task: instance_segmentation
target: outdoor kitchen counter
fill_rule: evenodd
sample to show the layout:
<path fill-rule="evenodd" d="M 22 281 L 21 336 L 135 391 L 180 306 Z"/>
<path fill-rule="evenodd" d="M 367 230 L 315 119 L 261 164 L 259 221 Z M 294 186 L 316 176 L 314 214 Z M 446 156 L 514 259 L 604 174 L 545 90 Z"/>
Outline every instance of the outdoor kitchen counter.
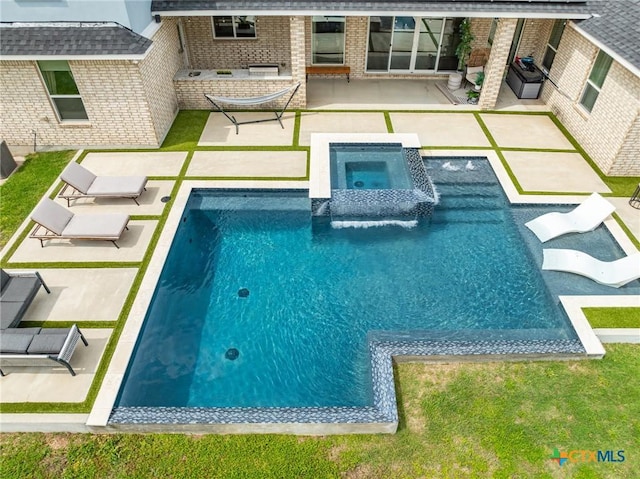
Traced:
<path fill-rule="evenodd" d="M 281 91 L 297 83 L 289 72 L 284 72 L 279 75 L 259 73 L 250 74 L 248 69 L 229 70 L 231 75 L 218 75 L 215 70 L 191 70 L 179 70 L 174 77 L 173 82 L 178 101 L 178 109 L 210 109 L 210 103 L 205 99 L 204 94 L 235 98 L 242 98 L 257 97 Z M 305 96 L 303 79 L 301 89 L 292 101 L 290 106 L 296 108 L 304 105 Z M 246 107 L 243 109 L 264 109 L 265 105 L 257 105 L 253 107 Z M 280 105 L 277 100 L 273 105 L 266 105 L 271 108 L 276 108 Z M 199 75 L 193 74 L 200 71 Z M 286 102 L 286 98 L 282 100 Z"/>
<path fill-rule="evenodd" d="M 249 73 L 249 69 L 230 69 L 224 71 L 230 71 L 232 74 L 221 74 L 215 73 L 223 69 L 215 70 L 200 70 L 187 69 L 183 70 L 179 70 L 174 77 L 174 81 L 208 81 L 247 80 L 254 80 L 261 81 L 265 80 L 284 81 L 291 81 L 292 77 L 290 72 L 284 71 L 279 74 Z"/>

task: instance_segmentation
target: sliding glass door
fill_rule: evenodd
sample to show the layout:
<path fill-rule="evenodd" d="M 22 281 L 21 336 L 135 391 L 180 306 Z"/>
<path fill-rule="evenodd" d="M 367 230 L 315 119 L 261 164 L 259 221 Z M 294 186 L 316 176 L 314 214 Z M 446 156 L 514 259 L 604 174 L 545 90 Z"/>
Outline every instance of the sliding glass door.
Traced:
<path fill-rule="evenodd" d="M 410 71 L 412 63 L 413 43 L 415 31 L 415 21 L 413 17 L 395 17 L 391 47 L 391 59 L 389 69 L 393 70 Z"/>
<path fill-rule="evenodd" d="M 369 38 L 367 56 L 367 72 L 407 73 L 412 72 L 429 72 L 455 70 L 458 61 L 455 55 L 455 49 L 459 41 L 458 27 L 462 19 L 457 19 L 396 16 L 398 17 L 370 17 L 369 30 Z"/>

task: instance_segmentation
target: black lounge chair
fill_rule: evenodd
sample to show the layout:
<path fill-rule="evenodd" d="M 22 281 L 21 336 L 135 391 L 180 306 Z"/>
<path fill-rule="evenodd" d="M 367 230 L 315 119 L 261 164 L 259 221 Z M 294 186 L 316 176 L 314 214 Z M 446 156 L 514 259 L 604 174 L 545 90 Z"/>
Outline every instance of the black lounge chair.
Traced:
<path fill-rule="evenodd" d="M 38 272 L 28 273 L 9 273 L 0 268 L 0 330 L 4 330 L 17 327 L 36 295 L 40 287 L 43 286 L 46 292 L 50 293 L 49 289 Z"/>
<path fill-rule="evenodd" d="M 66 367 L 72 376 L 77 375 L 70 364 L 70 360 L 76 348 L 78 341 L 82 340 L 85 346 L 89 344 L 75 324 L 70 328 L 12 328 L 4 330 L 0 336 L 0 376 L 6 376 L 2 368 L 8 366 L 25 366 L 29 367 L 40 366 L 51 366 L 53 361 Z"/>

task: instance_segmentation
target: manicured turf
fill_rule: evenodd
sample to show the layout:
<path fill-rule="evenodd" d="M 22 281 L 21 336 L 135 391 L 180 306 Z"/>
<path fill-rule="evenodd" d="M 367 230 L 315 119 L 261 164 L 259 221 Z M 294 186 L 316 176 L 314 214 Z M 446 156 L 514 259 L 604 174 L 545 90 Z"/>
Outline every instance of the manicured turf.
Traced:
<path fill-rule="evenodd" d="M 583 311 L 587 317 L 592 328 L 640 328 L 640 308 L 608 308 L 602 307 L 600 308 L 584 308 Z"/>
<path fill-rule="evenodd" d="M 606 358 L 599 361 L 427 364 L 399 364 L 396 369 L 401 419 L 399 432 L 394 435 L 337 436 L 316 438 L 269 435 L 230 436 L 138 435 L 6 434 L 0 436 L 0 460 L 3 478 L 118 477 L 227 478 L 318 478 L 343 477 L 366 478 L 543 478 L 561 477 L 584 478 L 623 478 L 640 477 L 640 462 L 636 458 L 640 425 L 640 350 L 635 345 L 608 345 Z M 563 453 L 575 450 L 624 452 L 624 462 L 568 462 L 562 466 L 550 458 L 556 448 Z"/>

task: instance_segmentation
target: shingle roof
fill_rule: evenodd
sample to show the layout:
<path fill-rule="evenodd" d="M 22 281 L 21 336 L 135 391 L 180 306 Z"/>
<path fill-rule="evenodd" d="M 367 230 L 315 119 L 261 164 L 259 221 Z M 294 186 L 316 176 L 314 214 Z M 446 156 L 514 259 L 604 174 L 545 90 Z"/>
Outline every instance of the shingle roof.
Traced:
<path fill-rule="evenodd" d="M 0 23 L 0 56 L 65 56 L 69 57 L 78 56 L 113 55 L 138 57 L 145 54 L 152 44 L 151 40 L 141 36 L 117 23 L 74 23 L 63 22 L 59 23 Z"/>
<path fill-rule="evenodd" d="M 153 0 L 151 7 L 153 13 L 177 11 L 300 11 L 363 11 L 380 12 L 389 11 L 478 12 L 493 13 L 498 12 L 564 14 L 569 18 L 573 15 L 587 16 L 593 9 L 593 5 L 606 0 L 446 0 L 309 0 L 305 1 L 271 0 Z"/>
<path fill-rule="evenodd" d="M 595 17 L 579 22 L 577 27 L 626 60 L 640 71 L 640 0 L 608 0 L 597 12 L 600 16 Z"/>

